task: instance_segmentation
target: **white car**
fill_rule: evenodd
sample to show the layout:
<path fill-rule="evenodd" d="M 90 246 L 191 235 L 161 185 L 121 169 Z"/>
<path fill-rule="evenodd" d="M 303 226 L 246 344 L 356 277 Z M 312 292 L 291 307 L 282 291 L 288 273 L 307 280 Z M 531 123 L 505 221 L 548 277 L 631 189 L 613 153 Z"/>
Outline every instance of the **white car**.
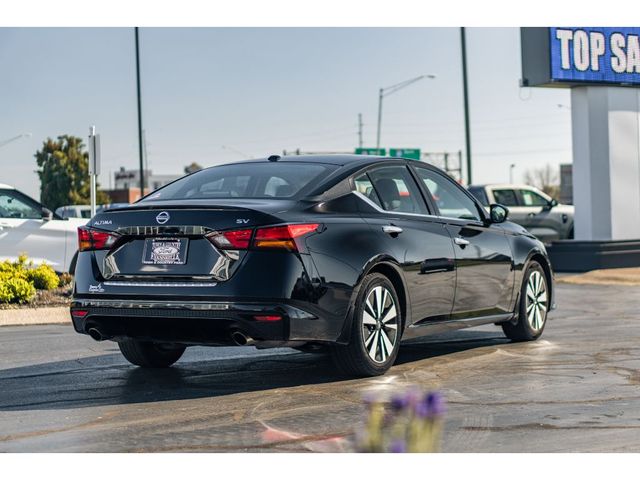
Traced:
<path fill-rule="evenodd" d="M 38 202 L 9 185 L 0 184 L 0 261 L 5 260 L 15 261 L 20 254 L 24 253 L 36 264 L 46 263 L 58 272 L 73 272 L 77 251 L 77 228 L 85 224 L 88 219 L 62 219 Z"/>

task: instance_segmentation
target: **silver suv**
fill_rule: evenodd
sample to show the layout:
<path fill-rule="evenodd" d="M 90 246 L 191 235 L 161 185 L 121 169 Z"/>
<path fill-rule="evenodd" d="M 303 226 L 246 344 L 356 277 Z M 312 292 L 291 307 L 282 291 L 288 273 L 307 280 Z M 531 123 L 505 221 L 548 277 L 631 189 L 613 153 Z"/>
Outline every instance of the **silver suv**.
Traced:
<path fill-rule="evenodd" d="M 541 240 L 547 242 L 560 239 L 572 239 L 574 235 L 574 206 L 561 204 L 538 189 L 527 185 L 499 184 L 491 184 L 489 185 L 472 185 L 467 188 L 486 208 L 494 202 L 509 207 L 509 220 L 524 227 Z"/>

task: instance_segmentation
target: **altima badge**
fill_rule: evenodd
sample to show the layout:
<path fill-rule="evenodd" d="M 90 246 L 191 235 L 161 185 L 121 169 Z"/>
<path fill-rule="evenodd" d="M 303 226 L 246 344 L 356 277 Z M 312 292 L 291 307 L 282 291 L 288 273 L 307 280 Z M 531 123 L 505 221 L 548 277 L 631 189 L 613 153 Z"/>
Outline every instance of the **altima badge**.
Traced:
<path fill-rule="evenodd" d="M 164 211 L 162 212 L 161 212 L 156 216 L 156 220 L 158 224 L 163 224 L 167 223 L 170 218 L 170 216 L 168 212 Z"/>

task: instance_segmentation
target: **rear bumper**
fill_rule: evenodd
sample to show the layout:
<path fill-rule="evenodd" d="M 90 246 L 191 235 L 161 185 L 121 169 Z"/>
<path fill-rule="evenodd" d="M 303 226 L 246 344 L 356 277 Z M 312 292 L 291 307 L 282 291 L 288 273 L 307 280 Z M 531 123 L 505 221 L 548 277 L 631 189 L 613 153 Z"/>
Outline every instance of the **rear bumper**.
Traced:
<path fill-rule="evenodd" d="M 254 340 L 257 346 L 265 347 L 295 345 L 311 341 L 331 341 L 331 334 L 322 328 L 324 321 L 315 314 L 297 306 L 284 303 L 268 303 L 155 301 L 114 300 L 110 299 L 77 299 L 72 302 L 70 310 L 74 328 L 78 333 L 89 334 L 89 329 L 98 329 L 103 339 L 117 340 L 134 339 L 148 341 L 179 343 L 190 345 L 237 345 L 232 336 L 236 331 Z"/>

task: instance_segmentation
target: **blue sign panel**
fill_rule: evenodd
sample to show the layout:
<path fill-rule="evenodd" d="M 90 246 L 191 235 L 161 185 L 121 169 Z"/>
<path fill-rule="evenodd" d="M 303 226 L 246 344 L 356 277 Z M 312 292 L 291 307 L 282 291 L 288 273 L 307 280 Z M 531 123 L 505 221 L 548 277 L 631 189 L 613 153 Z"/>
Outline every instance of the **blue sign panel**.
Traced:
<path fill-rule="evenodd" d="M 557 81 L 620 84 L 640 84 L 640 27 L 634 27 L 574 27 L 560 28 L 550 28 L 551 81 Z"/>

